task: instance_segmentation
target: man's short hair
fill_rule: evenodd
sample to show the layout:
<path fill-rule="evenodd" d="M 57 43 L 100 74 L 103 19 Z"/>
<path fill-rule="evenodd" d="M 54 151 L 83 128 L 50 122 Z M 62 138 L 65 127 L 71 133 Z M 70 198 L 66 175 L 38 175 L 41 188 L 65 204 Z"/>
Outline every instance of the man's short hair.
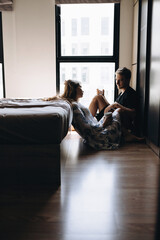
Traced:
<path fill-rule="evenodd" d="M 119 74 L 124 76 L 126 80 L 129 80 L 130 82 L 131 76 L 131 71 L 125 67 L 117 69 L 116 74 Z"/>

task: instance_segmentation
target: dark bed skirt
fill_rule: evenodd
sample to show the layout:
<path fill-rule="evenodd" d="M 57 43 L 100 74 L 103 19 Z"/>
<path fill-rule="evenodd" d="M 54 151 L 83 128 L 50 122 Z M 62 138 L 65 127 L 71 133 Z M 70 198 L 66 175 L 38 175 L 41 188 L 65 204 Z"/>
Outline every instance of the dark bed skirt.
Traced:
<path fill-rule="evenodd" d="M 34 145 L 12 145 L 8 145 L 10 144 L 5 145 L 1 144 L 0 147 L 0 186 L 13 185 L 44 185 L 54 187 L 59 187 L 61 182 L 60 165 L 60 144 Z"/>

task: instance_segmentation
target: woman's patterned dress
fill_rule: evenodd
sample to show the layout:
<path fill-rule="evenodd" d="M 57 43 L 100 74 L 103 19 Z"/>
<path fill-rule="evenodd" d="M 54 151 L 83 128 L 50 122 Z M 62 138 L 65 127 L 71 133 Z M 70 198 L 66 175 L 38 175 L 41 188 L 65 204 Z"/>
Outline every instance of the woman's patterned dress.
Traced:
<path fill-rule="evenodd" d="M 116 149 L 119 147 L 121 140 L 121 127 L 120 116 L 118 112 L 116 110 L 112 115 L 113 120 L 111 124 L 105 128 L 104 129 L 102 125 L 103 123 L 104 117 L 98 122 L 91 114 L 88 108 L 84 107 L 82 104 L 75 102 L 72 103 L 73 109 L 73 119 L 72 124 L 75 129 L 84 140 L 84 142 L 90 146 L 91 147 L 98 150 L 107 149 Z"/>

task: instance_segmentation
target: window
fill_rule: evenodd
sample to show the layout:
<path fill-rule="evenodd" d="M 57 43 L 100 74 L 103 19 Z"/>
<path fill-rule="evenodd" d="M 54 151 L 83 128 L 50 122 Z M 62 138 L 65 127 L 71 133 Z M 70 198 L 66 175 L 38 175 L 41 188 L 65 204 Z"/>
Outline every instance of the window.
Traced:
<path fill-rule="evenodd" d="M 66 52 L 66 48 L 64 44 L 62 46 L 62 53 L 64 56 Z"/>
<path fill-rule="evenodd" d="M 77 48 L 78 50 L 77 44 L 74 44 L 73 42 L 72 47 L 72 53 L 73 57 L 75 55 L 77 55 Z"/>
<path fill-rule="evenodd" d="M 109 17 L 102 17 L 101 22 L 101 34 L 104 35 L 109 35 Z"/>
<path fill-rule="evenodd" d="M 107 42 L 102 42 L 101 45 L 101 54 L 104 55 L 108 55 L 109 53 L 109 43 Z"/>
<path fill-rule="evenodd" d="M 76 80 L 77 78 L 77 69 L 78 68 L 74 67 L 72 69 L 72 80 Z"/>
<path fill-rule="evenodd" d="M 65 23 L 63 19 L 62 24 L 62 36 L 65 36 Z"/>
<path fill-rule="evenodd" d="M 3 76 L 2 71 L 3 73 L 2 67 L 2 63 L 0 63 L 0 98 L 3 98 Z"/>
<path fill-rule="evenodd" d="M 64 62 L 60 63 L 60 89 L 61 93 L 63 92 L 64 84 L 64 73 L 63 69 L 65 69 L 65 80 L 71 79 L 74 80 L 81 81 L 84 92 L 84 95 L 82 99 L 81 98 L 81 103 L 85 105 L 89 104 L 93 97 L 96 92 L 96 88 L 102 89 L 104 88 L 106 94 L 108 91 L 108 95 L 104 94 L 109 102 L 113 102 L 114 101 L 114 97 L 115 71 L 115 63 L 106 63 L 108 62 L 101 63 L 97 62 L 83 63 L 78 62 L 78 63 L 67 62 L 63 63 Z"/>
<path fill-rule="evenodd" d="M 76 36 L 77 34 L 77 19 L 72 19 L 72 36 Z"/>
<path fill-rule="evenodd" d="M 82 67 L 82 76 L 81 74 L 82 83 L 87 83 L 89 79 L 88 76 L 88 67 Z"/>
<path fill-rule="evenodd" d="M 57 43 L 61 46 L 61 53 L 58 55 L 65 56 L 81 56 L 85 55 L 94 56 L 109 56 L 114 55 L 113 51 L 114 45 L 114 4 L 66 4 L 62 4 L 60 8 L 61 12 L 60 16 L 62 17 L 61 28 L 61 42 Z M 102 42 L 108 46 L 104 47 L 109 50 L 102 52 L 101 42 Z M 86 55 L 82 49 L 82 45 L 87 44 L 87 52 Z M 77 44 L 76 51 L 72 51 L 72 44 Z M 85 15 L 89 15 L 86 17 L 81 17 Z M 101 17 L 106 16 L 107 13 L 108 17 Z M 62 51 L 64 45 L 65 49 Z M 63 30 L 65 25 L 65 31 Z"/>
<path fill-rule="evenodd" d="M 82 43 L 81 46 L 81 55 L 88 55 L 89 53 L 89 43 Z"/>
<path fill-rule="evenodd" d="M 61 71 L 61 78 L 63 84 L 65 81 L 65 68 L 62 68 Z"/>
<path fill-rule="evenodd" d="M 92 98 L 96 93 L 96 88 L 104 89 L 109 102 L 113 102 L 115 97 L 115 78 L 114 80 L 115 71 L 118 67 L 119 49 L 119 4 L 108 3 L 106 4 L 63 4 L 59 6 L 56 6 L 56 19 L 62 18 L 64 20 L 57 22 L 57 53 L 56 57 L 57 71 L 57 92 L 62 93 L 64 88 L 64 75 L 66 80 L 71 79 L 80 81 L 84 90 L 84 97 L 80 100 L 84 105 L 88 106 Z M 65 28 L 65 34 L 63 34 L 62 27 L 62 23 Z"/>
<path fill-rule="evenodd" d="M 3 50 L 2 35 L 2 16 L 0 11 L 0 98 L 1 98 L 5 97 L 4 84 L 3 69 Z"/>
<path fill-rule="evenodd" d="M 81 35 L 89 35 L 89 18 L 81 18 Z"/>
<path fill-rule="evenodd" d="M 102 87 L 107 81 L 107 85 L 105 89 L 105 95 L 107 99 L 109 102 L 113 102 L 114 86 L 114 77 L 113 79 L 114 73 L 114 67 L 112 64 L 112 68 L 109 64 L 108 66 L 101 66 L 101 70 L 100 74 L 101 72 L 100 80 Z"/>

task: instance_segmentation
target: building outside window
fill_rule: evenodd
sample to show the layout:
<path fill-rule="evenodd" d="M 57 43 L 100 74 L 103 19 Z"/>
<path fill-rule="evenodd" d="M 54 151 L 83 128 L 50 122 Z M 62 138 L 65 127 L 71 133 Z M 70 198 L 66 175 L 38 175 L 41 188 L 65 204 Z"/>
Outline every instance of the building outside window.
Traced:
<path fill-rule="evenodd" d="M 84 83 L 87 83 L 89 80 L 88 72 L 88 68 L 86 67 L 82 67 L 82 73 L 81 77 L 82 81 L 82 85 Z"/>
<path fill-rule="evenodd" d="M 109 42 L 102 42 L 101 45 L 101 54 L 104 55 L 108 55 L 109 53 Z"/>
<path fill-rule="evenodd" d="M 77 19 L 73 18 L 75 19 L 70 20 L 72 21 L 72 27 L 71 25 L 72 29 L 72 36 L 77 36 Z"/>
<path fill-rule="evenodd" d="M 78 47 L 76 43 L 73 43 L 72 46 L 72 53 L 73 57 L 75 55 L 77 55 L 77 53 Z"/>
<path fill-rule="evenodd" d="M 89 43 L 82 43 L 81 46 L 81 54 L 84 55 L 84 56 L 89 54 Z"/>
<path fill-rule="evenodd" d="M 81 35 L 89 35 L 89 18 L 87 17 L 83 18 L 85 17 L 81 18 Z"/>
<path fill-rule="evenodd" d="M 62 24 L 62 31 L 61 29 L 62 36 L 65 36 L 65 23 L 63 19 Z"/>
<path fill-rule="evenodd" d="M 63 43 L 62 48 L 62 54 L 65 55 L 66 49 L 65 45 Z"/>
<path fill-rule="evenodd" d="M 65 68 L 62 68 L 61 71 L 61 77 L 62 83 L 64 83 L 66 79 L 65 78 Z"/>
<path fill-rule="evenodd" d="M 78 68 L 74 67 L 72 69 L 72 80 L 77 80 L 77 69 Z"/>
<path fill-rule="evenodd" d="M 104 35 L 109 35 L 109 17 L 102 17 L 101 20 L 101 34 Z"/>

